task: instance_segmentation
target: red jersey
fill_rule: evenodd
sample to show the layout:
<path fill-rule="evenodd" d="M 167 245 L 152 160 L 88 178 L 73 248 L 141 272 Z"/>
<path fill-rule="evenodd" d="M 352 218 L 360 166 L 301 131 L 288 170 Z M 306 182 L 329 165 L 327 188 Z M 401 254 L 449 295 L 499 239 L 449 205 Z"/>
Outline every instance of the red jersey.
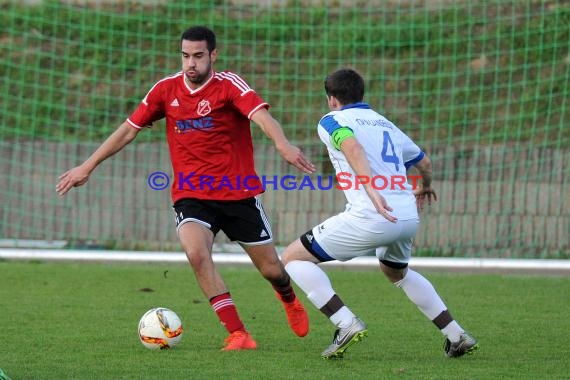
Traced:
<path fill-rule="evenodd" d="M 248 85 L 242 78 L 232 72 L 214 72 L 213 76 L 200 88 L 193 90 L 186 84 L 183 73 L 179 72 L 156 83 L 127 120 L 129 124 L 138 129 L 148 126 L 159 119 L 166 118 L 166 133 L 174 175 L 172 179 L 172 198 L 174 202 L 183 198 L 192 198 L 216 200 L 238 200 L 251 197 L 263 192 L 262 185 L 255 171 L 253 153 L 253 146 L 250 127 L 250 119 L 257 110 L 270 107 Z"/>

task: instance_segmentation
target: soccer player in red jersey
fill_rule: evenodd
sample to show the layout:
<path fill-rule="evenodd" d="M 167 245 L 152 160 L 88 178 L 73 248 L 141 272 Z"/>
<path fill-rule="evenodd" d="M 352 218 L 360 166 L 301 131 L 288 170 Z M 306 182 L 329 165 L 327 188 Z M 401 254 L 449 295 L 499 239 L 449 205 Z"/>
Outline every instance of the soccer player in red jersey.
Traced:
<path fill-rule="evenodd" d="M 316 169 L 297 146 L 290 145 L 279 123 L 268 111 L 269 105 L 238 75 L 229 71 L 217 72 L 212 69 L 217 57 L 216 36 L 209 28 L 198 26 L 185 30 L 181 37 L 182 71 L 159 81 L 151 88 L 135 111 L 85 162 L 61 175 L 55 190 L 61 195 L 87 182 L 91 173 L 100 163 L 120 150 L 132 141 L 142 129 L 161 119 L 166 118 L 166 133 L 174 175 L 172 193 L 178 236 L 199 284 L 221 322 L 229 333 L 223 350 L 255 349 L 257 345 L 242 322 L 229 292 L 212 259 L 212 248 L 215 235 L 221 230 L 231 239 L 241 245 L 265 279 L 270 282 L 283 305 L 292 330 L 301 337 L 308 333 L 309 326 L 307 314 L 292 288 L 290 278 L 276 252 L 269 223 L 257 196 L 264 191 L 254 168 L 253 149 L 250 127 L 250 120 L 257 124 L 272 141 L 282 157 L 303 172 L 312 173 Z"/>

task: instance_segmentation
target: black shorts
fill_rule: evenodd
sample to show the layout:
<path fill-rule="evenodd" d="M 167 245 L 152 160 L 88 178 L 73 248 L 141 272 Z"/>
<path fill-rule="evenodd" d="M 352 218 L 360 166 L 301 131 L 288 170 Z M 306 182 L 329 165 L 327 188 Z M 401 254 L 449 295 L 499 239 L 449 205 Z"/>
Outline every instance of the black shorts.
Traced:
<path fill-rule="evenodd" d="M 192 198 L 182 199 L 178 201 L 173 205 L 176 215 L 176 222 L 177 230 L 184 224 L 188 222 L 195 222 L 203 225 L 212 231 L 215 235 L 221 230 L 225 233 L 230 240 L 239 242 L 248 245 L 253 245 L 264 244 L 272 242 L 272 233 L 269 221 L 263 209 L 261 202 L 258 198 L 254 197 L 235 201 L 204 200 Z"/>

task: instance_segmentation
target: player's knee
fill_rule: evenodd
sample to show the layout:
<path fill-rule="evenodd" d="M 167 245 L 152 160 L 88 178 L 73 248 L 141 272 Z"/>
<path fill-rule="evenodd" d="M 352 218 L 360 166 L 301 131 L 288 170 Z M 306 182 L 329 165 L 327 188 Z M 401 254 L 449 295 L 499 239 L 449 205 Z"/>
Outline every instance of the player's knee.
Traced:
<path fill-rule="evenodd" d="M 290 251 L 286 249 L 283 253 L 281 257 L 281 262 L 282 260 L 283 265 L 287 265 L 290 261 L 293 261 L 293 257 Z"/>
<path fill-rule="evenodd" d="M 292 261 L 298 260 L 305 261 L 311 261 L 315 262 L 314 258 L 304 246 L 300 239 L 298 239 L 293 242 L 286 248 L 282 254 L 281 260 L 285 266 Z"/>
<path fill-rule="evenodd" d="M 380 266 L 382 271 L 389 280 L 393 283 L 397 282 L 403 279 L 407 271 L 408 263 L 402 263 L 394 262 L 386 260 L 380 260 Z"/>
<path fill-rule="evenodd" d="M 188 260 L 193 269 L 198 270 L 211 263 L 213 263 L 212 259 L 208 252 L 198 249 L 186 249 L 185 252 Z"/>

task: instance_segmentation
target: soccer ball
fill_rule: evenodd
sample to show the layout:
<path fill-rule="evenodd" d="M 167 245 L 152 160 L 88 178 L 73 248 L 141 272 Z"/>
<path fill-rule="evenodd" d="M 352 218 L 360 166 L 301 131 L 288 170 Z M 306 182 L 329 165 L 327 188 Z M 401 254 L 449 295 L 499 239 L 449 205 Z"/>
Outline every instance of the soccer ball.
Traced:
<path fill-rule="evenodd" d="M 147 311 L 142 317 L 139 322 L 138 331 L 140 342 L 147 348 L 153 350 L 161 349 L 161 350 L 171 348 L 178 344 L 182 337 L 183 333 L 183 327 L 180 319 L 176 313 L 169 309 L 160 307 Z"/>

